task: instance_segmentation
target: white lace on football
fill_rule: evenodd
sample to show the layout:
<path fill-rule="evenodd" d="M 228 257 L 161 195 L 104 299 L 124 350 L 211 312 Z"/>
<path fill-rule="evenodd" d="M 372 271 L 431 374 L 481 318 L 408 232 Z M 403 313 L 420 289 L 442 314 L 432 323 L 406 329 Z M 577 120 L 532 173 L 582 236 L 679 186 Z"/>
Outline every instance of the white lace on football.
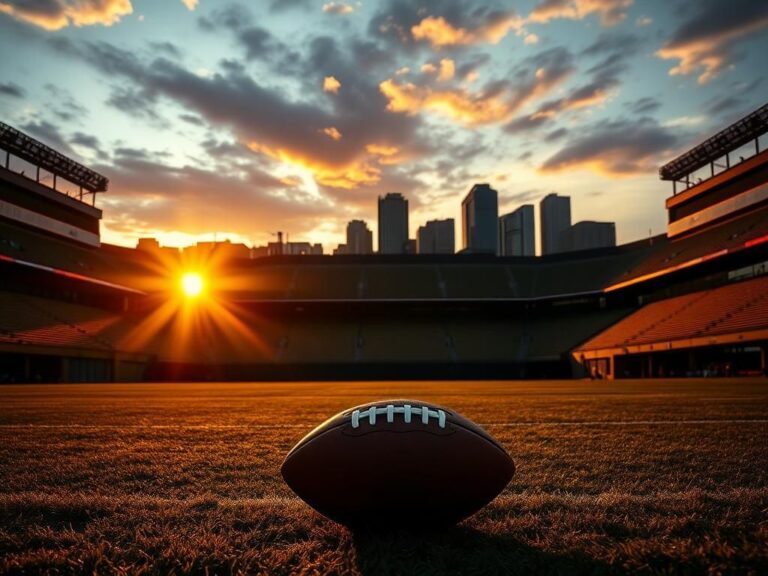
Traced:
<path fill-rule="evenodd" d="M 366 410 L 355 410 L 352 412 L 351 419 L 352 428 L 359 428 L 361 418 L 367 418 L 370 425 L 372 426 L 376 425 L 377 415 L 386 415 L 386 419 L 388 423 L 393 423 L 395 414 L 403 414 L 405 423 L 411 423 L 412 419 L 412 415 L 420 416 L 423 424 L 428 424 L 430 418 L 436 418 L 440 428 L 445 428 L 446 420 L 446 413 L 442 410 L 433 410 L 425 406 L 412 406 L 408 404 L 400 406 L 390 404 L 386 406 L 376 407 L 371 407 Z"/>

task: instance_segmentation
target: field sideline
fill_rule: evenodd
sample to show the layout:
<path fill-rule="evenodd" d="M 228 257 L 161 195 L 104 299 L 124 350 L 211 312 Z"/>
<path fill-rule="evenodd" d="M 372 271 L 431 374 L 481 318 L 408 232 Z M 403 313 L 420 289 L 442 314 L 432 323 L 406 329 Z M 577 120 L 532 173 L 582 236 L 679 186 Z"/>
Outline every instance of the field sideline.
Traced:
<path fill-rule="evenodd" d="M 421 382 L 80 385 L 0 386 L 0 573 L 119 573 L 480 574 L 670 572 L 768 574 L 768 380 L 708 380 L 589 382 Z M 343 408 L 381 398 L 414 398 L 447 405 L 487 428 L 509 451 L 519 469 L 509 486 L 491 505 L 453 530 L 431 534 L 408 531 L 382 534 L 352 533 L 312 512 L 283 483 L 278 470 L 285 452 L 313 427 Z"/>

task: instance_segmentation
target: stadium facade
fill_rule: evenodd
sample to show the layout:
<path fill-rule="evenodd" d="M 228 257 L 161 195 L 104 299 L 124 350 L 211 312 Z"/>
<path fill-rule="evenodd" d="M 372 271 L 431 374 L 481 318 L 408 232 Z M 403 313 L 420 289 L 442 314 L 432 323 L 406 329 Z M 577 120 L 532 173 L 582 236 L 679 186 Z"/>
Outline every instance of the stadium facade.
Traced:
<path fill-rule="evenodd" d="M 101 213 L 95 205 L 95 195 L 107 191 L 107 179 L 8 126 L 0 125 L 0 210 L 0 381 L 70 381 L 453 378 L 665 377 L 708 374 L 764 374 L 768 341 L 768 155 L 759 140 L 768 130 L 767 105 L 661 168 L 661 177 L 673 182 L 673 194 L 665 203 L 670 218 L 667 233 L 629 244 L 539 257 L 497 257 L 492 254 L 420 255 L 272 256 L 256 260 L 129 249 L 102 243 L 97 235 Z M 207 299 L 192 303 L 181 299 L 174 285 L 179 274 L 194 267 L 216 278 Z M 731 151 L 753 145 L 753 153 L 734 163 Z"/>

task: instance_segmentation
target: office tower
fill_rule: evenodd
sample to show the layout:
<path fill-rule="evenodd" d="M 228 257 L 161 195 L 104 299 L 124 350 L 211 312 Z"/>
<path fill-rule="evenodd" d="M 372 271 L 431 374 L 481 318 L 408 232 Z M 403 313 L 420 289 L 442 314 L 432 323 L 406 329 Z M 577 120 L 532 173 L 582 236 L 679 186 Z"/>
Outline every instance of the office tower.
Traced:
<path fill-rule="evenodd" d="M 472 253 L 487 253 L 496 254 L 498 247 L 498 196 L 497 191 L 493 189 L 487 184 L 475 184 L 462 202 L 462 236 L 464 251 Z"/>
<path fill-rule="evenodd" d="M 504 256 L 535 256 L 535 238 L 534 205 L 526 204 L 499 218 L 499 255 Z"/>
<path fill-rule="evenodd" d="M 454 219 L 428 221 L 424 226 L 419 227 L 417 235 L 417 248 L 419 254 L 453 254 L 455 251 L 455 223 Z"/>
<path fill-rule="evenodd" d="M 552 193 L 543 198 L 540 203 L 541 248 L 542 255 L 553 254 L 563 251 L 563 248 L 560 243 L 563 233 L 568 230 L 571 224 L 571 214 L 570 197 L 562 196 Z"/>
<path fill-rule="evenodd" d="M 409 230 L 408 219 L 408 202 L 400 193 L 389 193 L 383 198 L 379 196 L 378 203 L 378 251 L 382 254 L 401 254 L 405 253 Z"/>
<path fill-rule="evenodd" d="M 589 250 L 598 248 L 611 247 L 616 245 L 616 234 L 615 223 L 608 222 L 582 221 L 573 225 L 567 230 L 563 232 L 561 239 L 561 243 L 563 251 Z"/>
<path fill-rule="evenodd" d="M 353 220 L 348 223 L 346 231 L 346 254 L 373 254 L 372 232 L 368 228 L 366 222 L 359 220 Z"/>

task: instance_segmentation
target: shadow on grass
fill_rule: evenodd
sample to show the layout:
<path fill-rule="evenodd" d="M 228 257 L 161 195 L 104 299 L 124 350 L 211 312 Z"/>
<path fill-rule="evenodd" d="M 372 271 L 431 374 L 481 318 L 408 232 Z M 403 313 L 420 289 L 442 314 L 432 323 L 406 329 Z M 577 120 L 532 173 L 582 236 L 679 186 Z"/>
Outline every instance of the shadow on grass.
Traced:
<path fill-rule="evenodd" d="M 425 532 L 384 532 L 354 531 L 353 536 L 358 570 L 365 576 L 402 575 L 480 574 L 484 575 L 549 574 L 608 574 L 616 571 L 608 565 L 582 554 L 556 554 L 532 547 L 509 536 L 489 534 L 461 526 L 439 531 Z"/>

